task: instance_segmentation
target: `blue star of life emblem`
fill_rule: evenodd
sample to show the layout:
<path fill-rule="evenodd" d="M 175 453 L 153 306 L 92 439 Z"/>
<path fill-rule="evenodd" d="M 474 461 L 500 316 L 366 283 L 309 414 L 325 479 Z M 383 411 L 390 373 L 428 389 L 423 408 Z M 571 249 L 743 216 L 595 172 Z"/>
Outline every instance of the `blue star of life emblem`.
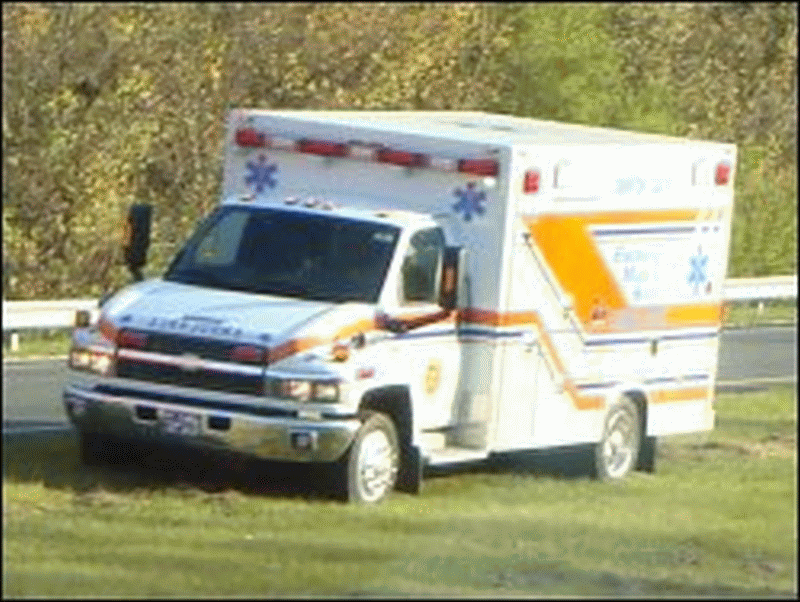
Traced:
<path fill-rule="evenodd" d="M 257 163 L 252 162 L 247 162 L 246 167 L 249 173 L 245 178 L 245 181 L 248 186 L 253 186 L 256 193 L 260 194 L 266 187 L 273 188 L 276 186 L 277 182 L 274 175 L 277 170 L 277 164 L 268 164 L 265 155 L 259 155 Z"/>
<path fill-rule="evenodd" d="M 700 287 L 707 279 L 707 267 L 709 259 L 709 255 L 702 253 L 702 246 L 698 246 L 697 254 L 694 255 L 689 258 L 690 272 L 687 278 L 688 284 L 692 286 L 694 294 L 698 296 Z"/>
<path fill-rule="evenodd" d="M 459 201 L 452 206 L 453 210 L 463 214 L 465 221 L 470 221 L 473 214 L 482 215 L 485 210 L 483 204 L 486 198 L 485 192 L 476 189 L 474 183 L 468 183 L 464 189 L 459 188 L 455 190 L 454 195 L 458 197 Z"/>

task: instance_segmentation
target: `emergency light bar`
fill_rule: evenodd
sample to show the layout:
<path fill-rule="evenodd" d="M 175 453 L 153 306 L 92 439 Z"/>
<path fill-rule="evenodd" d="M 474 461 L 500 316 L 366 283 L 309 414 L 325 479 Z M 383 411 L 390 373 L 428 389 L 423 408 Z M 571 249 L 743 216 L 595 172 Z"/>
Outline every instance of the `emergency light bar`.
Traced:
<path fill-rule="evenodd" d="M 295 141 L 269 136 L 252 128 L 241 128 L 235 132 L 235 141 L 238 146 L 245 148 L 270 148 L 330 157 L 358 159 L 396 165 L 411 168 L 430 168 L 450 172 L 454 171 L 479 176 L 497 176 L 499 169 L 498 161 L 494 159 L 453 159 L 431 156 L 426 154 L 392 149 L 385 147 L 372 149 L 360 146 L 328 141 L 305 139 Z"/>

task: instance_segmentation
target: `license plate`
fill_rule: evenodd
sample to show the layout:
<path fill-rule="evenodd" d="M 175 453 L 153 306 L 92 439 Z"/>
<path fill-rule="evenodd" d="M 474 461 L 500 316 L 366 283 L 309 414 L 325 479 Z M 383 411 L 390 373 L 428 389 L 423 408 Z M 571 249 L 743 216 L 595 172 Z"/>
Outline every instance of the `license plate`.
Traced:
<path fill-rule="evenodd" d="M 200 426 L 201 418 L 199 415 L 187 412 L 167 410 L 162 413 L 162 429 L 167 434 L 186 436 L 196 436 L 200 434 Z"/>

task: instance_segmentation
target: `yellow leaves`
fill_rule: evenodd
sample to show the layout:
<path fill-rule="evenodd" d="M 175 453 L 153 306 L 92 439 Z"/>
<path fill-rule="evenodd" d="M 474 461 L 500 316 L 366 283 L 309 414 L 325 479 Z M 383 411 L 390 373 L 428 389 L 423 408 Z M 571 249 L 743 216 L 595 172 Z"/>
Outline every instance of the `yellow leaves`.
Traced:
<path fill-rule="evenodd" d="M 116 32 L 125 38 L 130 38 L 143 24 L 143 20 L 140 16 L 139 11 L 133 10 L 123 10 L 112 15 L 109 21 L 112 30 Z"/>
<path fill-rule="evenodd" d="M 138 65 L 134 65 L 130 74 L 122 79 L 119 83 L 116 91 L 119 98 L 124 101 L 135 101 L 149 98 L 153 91 L 154 79 L 151 73 Z"/>
<path fill-rule="evenodd" d="M 52 10 L 45 5 L 27 4 L 18 4 L 13 7 L 11 14 L 12 19 L 16 17 L 21 39 L 35 45 L 37 38 L 41 38 L 49 32 L 53 19 Z M 3 17 L 5 23 L 6 18 L 5 13 Z M 4 31 L 6 27 L 4 22 Z"/>

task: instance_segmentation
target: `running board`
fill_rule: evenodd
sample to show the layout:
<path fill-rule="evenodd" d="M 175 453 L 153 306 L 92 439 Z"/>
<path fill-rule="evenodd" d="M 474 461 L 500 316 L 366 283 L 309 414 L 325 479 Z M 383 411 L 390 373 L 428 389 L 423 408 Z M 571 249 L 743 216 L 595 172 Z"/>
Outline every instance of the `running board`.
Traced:
<path fill-rule="evenodd" d="M 484 460 L 488 457 L 488 452 L 484 450 L 459 447 L 443 447 L 443 448 L 423 450 L 427 466 L 437 466 L 473 462 Z"/>

